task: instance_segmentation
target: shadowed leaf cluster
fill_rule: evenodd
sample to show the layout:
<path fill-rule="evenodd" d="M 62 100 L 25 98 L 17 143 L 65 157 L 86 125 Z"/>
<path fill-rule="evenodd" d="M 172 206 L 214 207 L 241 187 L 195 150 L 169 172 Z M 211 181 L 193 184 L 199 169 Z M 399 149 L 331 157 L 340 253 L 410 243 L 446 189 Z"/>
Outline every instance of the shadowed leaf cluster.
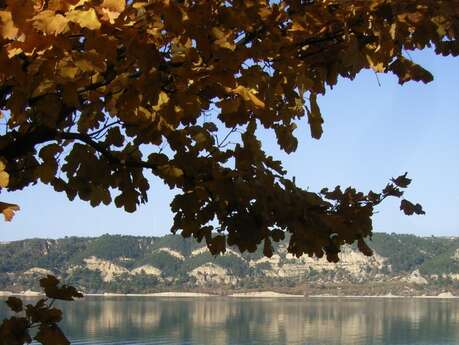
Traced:
<path fill-rule="evenodd" d="M 76 297 L 84 297 L 74 287 L 63 285 L 59 287 L 59 281 L 53 276 L 48 276 L 39 281 L 44 290 L 46 297 L 33 304 L 24 305 L 22 300 L 16 297 L 9 297 L 5 304 L 15 313 L 24 315 L 13 316 L 9 319 L 5 319 L 0 325 L 0 345 L 18 345 L 29 344 L 34 340 L 44 345 L 69 345 L 70 343 L 57 324 L 62 320 L 62 311 L 53 307 L 54 300 L 62 300 L 69 301 Z M 32 337 L 31 330 L 37 328 L 36 332 Z"/>

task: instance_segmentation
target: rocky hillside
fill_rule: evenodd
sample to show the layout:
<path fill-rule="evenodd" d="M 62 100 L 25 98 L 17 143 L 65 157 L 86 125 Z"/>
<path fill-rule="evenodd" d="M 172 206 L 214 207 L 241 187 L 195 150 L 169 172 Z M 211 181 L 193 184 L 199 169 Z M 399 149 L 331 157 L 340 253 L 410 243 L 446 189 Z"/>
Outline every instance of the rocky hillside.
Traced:
<path fill-rule="evenodd" d="M 96 238 L 84 238 L 70 237 L 57 240 L 35 239 L 4 243 L 0 243 L 0 290 L 19 291 L 37 288 L 38 277 L 48 274 L 57 275 L 67 283 L 75 285 L 85 292 L 107 292 L 140 293 L 170 290 L 202 290 L 209 289 L 222 291 L 270 288 L 284 291 L 303 292 L 305 288 L 310 292 L 324 292 L 350 294 L 378 294 L 387 293 L 410 294 L 435 293 L 447 290 L 459 293 L 459 238 L 418 237 L 411 235 L 375 234 L 370 243 L 375 252 L 373 257 L 367 258 L 352 247 L 346 247 L 340 255 L 340 262 L 334 265 L 323 259 L 305 257 L 297 258 L 287 253 L 285 242 L 278 244 L 274 255 L 270 258 L 264 257 L 261 252 L 249 254 L 230 249 L 223 256 L 213 257 L 202 244 L 179 236 L 149 237 L 119 236 L 106 235 Z"/>

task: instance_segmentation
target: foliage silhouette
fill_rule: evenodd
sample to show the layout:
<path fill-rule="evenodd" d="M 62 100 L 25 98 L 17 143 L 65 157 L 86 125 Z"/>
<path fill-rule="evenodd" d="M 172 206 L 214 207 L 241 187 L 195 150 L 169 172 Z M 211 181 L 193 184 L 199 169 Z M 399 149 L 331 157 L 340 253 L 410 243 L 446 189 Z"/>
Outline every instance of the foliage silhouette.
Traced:
<path fill-rule="evenodd" d="M 281 148 L 288 153 L 294 152 L 298 144 L 294 132 L 297 122 L 307 118 L 313 138 L 321 138 L 323 119 L 317 98 L 337 82 L 339 77 L 353 79 L 360 70 L 369 68 L 378 73 L 392 73 L 398 76 L 400 84 L 410 81 L 431 82 L 432 75 L 404 55 L 405 51 L 434 46 L 436 54 L 458 56 L 459 0 L 375 0 L 371 1 L 289 0 L 275 2 L 259 0 L 237 1 L 107 0 L 0 0 L 0 110 L 8 129 L 0 137 L 0 187 L 18 190 L 40 181 L 67 195 L 71 201 L 77 196 L 94 206 L 111 203 L 132 213 L 146 199 L 150 185 L 145 175 L 148 171 L 179 191 L 170 206 L 175 214 L 172 232 L 205 241 L 212 254 L 224 252 L 227 245 L 237 246 L 241 251 L 255 251 L 260 244 L 268 257 L 273 253 L 272 242 L 282 240 L 286 231 L 291 234 L 288 250 L 295 255 L 326 256 L 329 261 L 337 262 L 341 245 L 356 242 L 363 253 L 372 255 L 363 239 L 372 233 L 371 217 L 375 207 L 388 197 L 401 198 L 409 182 L 405 175 L 391 181 L 382 192 L 363 194 L 350 187 L 316 193 L 304 190 L 287 177 L 281 163 L 264 152 L 256 131 L 260 126 L 273 131 Z M 406 214 L 423 214 L 422 206 L 402 199 L 400 207 Z M 0 202 L 0 210 L 9 221 L 19 206 Z"/>
<path fill-rule="evenodd" d="M 40 280 L 40 284 L 44 291 L 46 296 L 35 303 L 24 306 L 22 300 L 16 297 L 9 297 L 6 303 L 13 312 L 26 314 L 23 316 L 13 316 L 9 319 L 5 319 L 0 326 L 0 345 L 21 345 L 25 343 L 31 343 L 33 339 L 44 345 L 66 345 L 70 343 L 57 324 L 62 320 L 62 311 L 52 306 L 55 300 L 73 301 L 74 299 L 84 297 L 74 287 L 63 285 L 59 285 L 59 281 L 54 276 L 48 275 L 47 277 Z M 32 338 L 30 331 L 36 328 L 38 329 L 36 333 Z"/>
<path fill-rule="evenodd" d="M 374 208 L 387 197 L 401 198 L 410 181 L 405 175 L 391 181 L 382 192 L 363 194 L 351 188 L 316 193 L 304 190 L 287 177 L 281 163 L 265 153 L 256 135 L 259 126 L 273 131 L 281 148 L 288 153 L 294 152 L 298 144 L 294 132 L 297 122 L 306 118 L 310 125 L 312 138 L 320 139 L 323 120 L 317 98 L 338 82 L 338 77 L 353 79 L 361 69 L 372 69 L 377 73 L 392 73 L 398 76 L 400 84 L 410 81 L 431 82 L 433 75 L 406 57 L 406 51 L 434 46 L 436 54 L 457 56 L 458 52 L 458 1 L 407 0 L 343 1 L 174 1 L 165 0 L 139 1 L 110 0 L 20 1 L 0 1 L 1 38 L 0 65 L 0 107 L 8 130 L 0 136 L 0 184 L 16 191 L 40 181 L 67 195 L 71 201 L 77 196 L 94 206 L 111 203 L 132 213 L 146 199 L 150 185 L 145 175 L 148 171 L 179 192 L 170 206 L 175 214 L 172 232 L 205 240 L 213 255 L 225 251 L 226 245 L 235 245 L 242 251 L 253 251 L 262 244 L 266 256 L 272 255 L 272 243 L 291 233 L 289 250 L 296 255 L 326 256 L 331 261 L 337 261 L 340 245 L 356 242 L 365 254 L 372 254 L 363 240 L 372 232 L 371 218 Z M 400 207 L 406 214 L 423 214 L 422 206 L 402 199 Z M 18 206 L 2 203 L 0 208 L 9 220 Z"/>

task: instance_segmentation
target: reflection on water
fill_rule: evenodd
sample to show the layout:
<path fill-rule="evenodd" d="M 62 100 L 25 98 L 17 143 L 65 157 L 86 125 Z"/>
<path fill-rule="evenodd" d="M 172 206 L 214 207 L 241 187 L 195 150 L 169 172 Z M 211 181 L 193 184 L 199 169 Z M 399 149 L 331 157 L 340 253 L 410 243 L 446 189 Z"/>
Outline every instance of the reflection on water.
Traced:
<path fill-rule="evenodd" d="M 94 298 L 88 297 L 83 301 L 63 304 L 65 319 L 62 326 L 74 344 L 204 344 L 264 344 L 268 345 L 289 344 L 325 345 L 332 344 L 369 345 L 374 344 L 389 345 L 459 345 L 459 300 L 372 299 L 287 299 L 275 300 L 220 298 L 150 298 L 132 297 Z M 0 316 L 4 315 L 5 310 L 0 308 Z"/>

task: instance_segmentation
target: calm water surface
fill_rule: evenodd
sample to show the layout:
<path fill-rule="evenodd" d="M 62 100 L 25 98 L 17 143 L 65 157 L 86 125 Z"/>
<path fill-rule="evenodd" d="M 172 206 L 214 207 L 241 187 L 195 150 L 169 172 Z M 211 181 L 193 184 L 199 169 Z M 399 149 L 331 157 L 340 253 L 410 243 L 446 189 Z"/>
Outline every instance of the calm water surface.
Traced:
<path fill-rule="evenodd" d="M 459 345 L 459 300 L 372 299 L 244 299 L 212 297 L 204 298 L 98 297 L 87 297 L 82 301 L 61 304 L 65 317 L 62 325 L 73 344 L 131 344 L 225 345 L 245 345 L 252 344 L 275 345 L 285 344 L 328 345 Z M 0 318 L 5 317 L 5 308 L 1 305 Z"/>

